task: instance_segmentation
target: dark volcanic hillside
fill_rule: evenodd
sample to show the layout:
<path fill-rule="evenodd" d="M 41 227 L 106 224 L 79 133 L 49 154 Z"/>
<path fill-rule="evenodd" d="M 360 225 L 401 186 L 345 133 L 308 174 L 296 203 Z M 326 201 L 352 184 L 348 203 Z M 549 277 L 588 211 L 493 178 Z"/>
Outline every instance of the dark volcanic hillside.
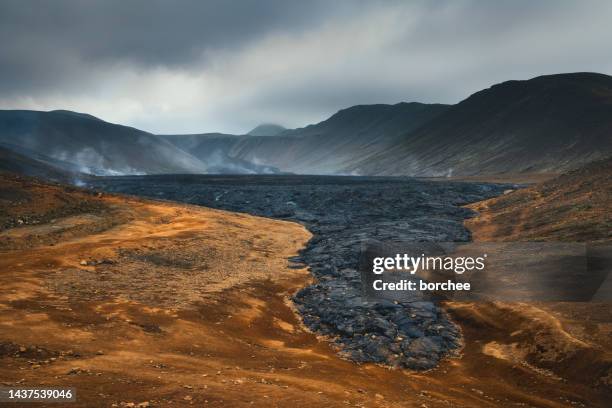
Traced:
<path fill-rule="evenodd" d="M 57 111 L 45 112 L 18 110 L 0 110 L 0 143 L 11 145 L 39 154 L 43 154 L 51 158 L 73 164 L 82 172 L 101 175 L 124 174 L 196 173 L 206 172 L 206 166 L 199 160 L 179 149 L 161 137 L 129 127 L 109 123 L 89 115 L 66 111 Z"/>
<path fill-rule="evenodd" d="M 325 121 L 299 129 L 287 131 L 277 138 L 263 137 L 242 138 L 232 149 L 230 155 L 250 161 L 270 164 L 284 171 L 306 174 L 331 174 L 354 173 L 346 170 L 355 160 L 380 151 L 397 143 L 404 134 L 417 128 L 446 110 L 447 105 L 412 103 L 401 103 L 394 105 L 360 105 L 341 110 Z"/>
<path fill-rule="evenodd" d="M 12 173 L 34 177 L 43 178 L 50 181 L 66 183 L 74 183 L 78 178 L 78 174 L 65 170 L 53 165 L 32 158 L 16 152 L 0 145 L 0 173 Z"/>
<path fill-rule="evenodd" d="M 258 136 L 250 135 L 240 136 L 219 134 L 183 135 L 164 136 L 170 141 L 182 149 L 207 162 L 222 157 L 253 163 L 274 166 L 283 171 L 306 174 L 334 174 L 343 173 L 345 168 L 366 155 L 376 153 L 398 142 L 398 138 L 433 118 L 445 110 L 448 106 L 439 104 L 402 103 L 394 105 L 360 105 L 341 110 L 325 121 L 299 129 L 286 130 L 279 136 Z"/>
<path fill-rule="evenodd" d="M 191 137 L 190 146 L 178 145 L 203 160 L 203 152 L 220 149 L 226 157 L 276 167 L 283 171 L 305 174 L 406 175 L 413 176 L 484 176 L 525 173 L 561 173 L 612 153 L 612 77 L 594 73 L 575 73 L 544 76 L 525 81 L 508 81 L 478 92 L 456 105 L 428 105 L 416 103 L 402 103 L 395 105 L 361 105 L 342 110 L 325 121 L 299 129 L 283 131 L 278 137 L 259 136 L 200 135 Z"/>
<path fill-rule="evenodd" d="M 206 164 L 208 174 L 270 174 L 280 172 L 277 168 L 267 165 L 254 163 L 243 159 L 229 156 L 234 145 L 238 143 L 241 139 L 248 136 L 240 136 L 228 134 L 216 133 L 208 133 L 204 134 L 172 135 L 159 135 L 183 151 L 187 152 Z"/>
<path fill-rule="evenodd" d="M 326 174 L 484 177 L 525 174 L 561 173 L 612 154 L 612 77 L 592 72 L 544 76 L 525 81 L 508 81 L 476 93 L 456 105 L 401 103 L 394 105 L 360 105 L 341 110 L 326 120 L 303 128 L 283 131 L 277 135 L 253 135 L 281 131 L 280 127 L 267 125 L 257 128 L 247 135 L 231 135 L 216 133 L 185 135 L 155 135 L 132 128 L 108 123 L 89 115 L 65 111 L 40 112 L 30 111 L 0 111 L 0 144 L 18 147 L 17 152 L 36 159 L 30 152 L 68 163 L 71 170 L 100 175 L 182 173 L 245 174 L 288 172 L 302 174 Z"/>
<path fill-rule="evenodd" d="M 261 124 L 250 131 L 246 134 L 253 136 L 277 136 L 287 130 L 287 129 L 282 126 L 274 124 Z"/>
<path fill-rule="evenodd" d="M 355 171 L 366 174 L 435 176 L 454 175 L 460 176 L 528 172 L 561 172 L 612 153 L 612 76 L 592 73 L 576 73 L 544 76 L 525 81 L 508 81 L 476 93 L 448 110 L 416 131 L 405 135 L 401 142 L 387 149 L 348 166 L 345 171 Z"/>

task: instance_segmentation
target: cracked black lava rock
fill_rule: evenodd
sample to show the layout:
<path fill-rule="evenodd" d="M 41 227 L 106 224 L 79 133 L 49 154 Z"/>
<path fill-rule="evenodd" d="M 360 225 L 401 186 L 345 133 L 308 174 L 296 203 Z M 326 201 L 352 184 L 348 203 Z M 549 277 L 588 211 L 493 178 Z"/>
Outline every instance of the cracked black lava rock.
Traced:
<path fill-rule="evenodd" d="M 447 242 L 470 240 L 469 232 L 463 227 L 463 220 L 473 214 L 461 205 L 494 197 L 514 185 L 420 180 L 408 178 L 279 175 L 261 176 L 168 175 L 164 176 L 132 176 L 99 178 L 91 182 L 91 187 L 108 191 L 176 201 L 267 217 L 298 221 L 304 225 L 314 234 L 307 246 L 291 261 L 307 264 L 318 282 L 299 291 L 293 299 L 305 325 L 314 332 L 327 336 L 342 356 L 356 362 L 370 362 L 418 370 L 434 368 L 444 356 L 452 355 L 461 346 L 461 332 L 438 305 L 430 301 L 394 302 L 383 300 L 372 302 L 363 302 L 357 265 L 362 241 L 373 240 L 388 243 L 415 241 Z"/>

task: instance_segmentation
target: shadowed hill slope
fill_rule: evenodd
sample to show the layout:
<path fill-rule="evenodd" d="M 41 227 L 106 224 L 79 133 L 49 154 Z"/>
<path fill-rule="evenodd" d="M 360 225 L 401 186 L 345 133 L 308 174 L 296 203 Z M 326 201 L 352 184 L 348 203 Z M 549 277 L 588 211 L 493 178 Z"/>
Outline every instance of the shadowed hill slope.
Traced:
<path fill-rule="evenodd" d="M 544 76 L 525 81 L 508 81 L 476 93 L 403 138 L 400 143 L 347 167 L 347 171 L 355 171 L 366 174 L 435 176 L 518 173 L 523 172 L 563 172 L 612 153 L 612 76 L 592 73 L 575 73 Z"/>
<path fill-rule="evenodd" d="M 401 103 L 394 105 L 360 105 L 341 110 L 326 120 L 300 129 L 286 130 L 276 136 L 228 135 L 219 133 L 159 136 L 128 127 L 108 123 L 86 114 L 64 111 L 41 112 L 29 111 L 0 111 L 0 143 L 13 145 L 75 165 L 78 171 L 100 175 L 182 173 L 261 173 L 288 172 L 306 174 L 397 175 L 436 177 L 460 177 L 526 174 L 558 174 L 612 154 L 612 76 L 592 73 L 575 73 L 544 76 L 525 81 L 507 81 L 476 93 L 456 105 Z"/>
<path fill-rule="evenodd" d="M 234 145 L 242 139 L 249 136 L 240 136 L 228 134 L 216 133 L 207 133 L 205 134 L 171 135 L 160 135 L 165 139 L 179 148 L 187 152 L 206 164 L 207 168 L 207 173 L 214 174 L 270 174 L 280 172 L 276 167 L 269 165 L 261 164 L 230 156 L 230 152 Z"/>
<path fill-rule="evenodd" d="M 179 145 L 200 158 L 205 151 L 219 149 L 228 157 L 276 167 L 283 171 L 307 174 L 399 175 L 437 177 L 459 176 L 463 177 L 487 175 L 562 173 L 612 153 L 612 77 L 594 73 L 573 73 L 543 76 L 524 81 L 507 81 L 476 93 L 456 105 L 431 105 L 416 103 L 402 103 L 394 105 L 359 105 L 342 110 L 322 122 L 299 129 L 287 130 L 276 136 L 195 135 L 190 137 L 190 146 Z"/>
<path fill-rule="evenodd" d="M 507 241 L 533 240 L 542 241 L 612 241 L 612 158 L 607 158 L 590 164 L 549 181 L 499 197 L 471 205 L 471 208 L 482 214 L 465 222 L 472 231 L 475 239 L 482 241 L 500 240 Z"/>
<path fill-rule="evenodd" d="M 287 129 L 282 126 L 275 124 L 261 124 L 250 131 L 246 134 L 253 136 L 277 136 L 287 130 Z"/>
<path fill-rule="evenodd" d="M 80 175 L 76 173 L 65 170 L 51 164 L 37 160 L 4 147 L 0 145 L 0 173 L 12 173 L 34 177 L 43 178 L 51 181 L 65 183 L 73 183 Z"/>
<path fill-rule="evenodd" d="M 202 162 L 158 136 L 133 128 L 109 123 L 89 115 L 66 111 L 55 111 L 47 112 L 16 110 L 0 110 L 0 143 L 11 144 L 62 161 L 73 163 L 81 172 L 102 175 L 135 174 L 183 173 L 202 173 L 206 171 L 206 167 Z"/>
<path fill-rule="evenodd" d="M 445 110 L 447 106 L 435 104 L 431 105 L 416 103 L 401 103 L 394 105 L 359 105 L 342 110 L 322 122 L 299 129 L 285 130 L 277 136 L 259 136 L 252 134 L 241 136 L 216 133 L 189 135 L 169 135 L 164 137 L 175 145 L 208 163 L 217 161 L 221 158 L 275 167 L 283 171 L 304 174 L 336 174 L 344 172 L 343 168 L 368 154 L 378 152 L 397 142 L 397 138 L 421 125 Z"/>
<path fill-rule="evenodd" d="M 232 148 L 229 155 L 250 161 L 267 163 L 286 171 L 307 174 L 335 174 L 350 173 L 343 170 L 357 159 L 382 150 L 396 143 L 402 135 L 415 129 L 447 109 L 446 105 L 435 104 L 431 105 L 416 103 L 402 103 L 394 105 L 359 105 L 342 110 L 322 122 L 302 128 L 283 132 L 281 136 L 273 138 L 267 137 L 256 137 L 242 138 Z"/>

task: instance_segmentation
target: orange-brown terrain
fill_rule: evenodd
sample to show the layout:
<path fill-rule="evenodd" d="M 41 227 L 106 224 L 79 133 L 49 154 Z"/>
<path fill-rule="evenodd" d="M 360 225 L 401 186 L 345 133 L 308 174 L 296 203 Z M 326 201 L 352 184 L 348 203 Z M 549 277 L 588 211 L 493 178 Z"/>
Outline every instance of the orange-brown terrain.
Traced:
<path fill-rule="evenodd" d="M 609 348 L 600 347 L 601 336 L 610 335 L 610 306 L 604 305 L 584 330 L 538 306 L 449 304 L 452 315 L 461 324 L 466 344 L 460 357 L 445 361 L 429 373 L 394 370 L 370 364 L 359 365 L 340 359 L 330 345 L 302 327 L 288 297 L 312 280 L 306 268 L 287 263 L 307 241 L 311 234 L 298 224 L 180 204 L 93 193 L 79 189 L 45 184 L 29 178 L 0 174 L 0 383 L 5 386 L 75 387 L 78 402 L 64 405 L 76 407 L 141 406 L 240 406 L 491 407 L 500 406 L 575 407 L 606 406 L 610 393 Z"/>
<path fill-rule="evenodd" d="M 479 212 L 478 216 L 466 221 L 466 226 L 471 230 L 474 241 L 544 241 L 585 242 L 608 244 L 612 241 L 612 158 L 592 163 L 584 167 L 545 182 L 495 198 L 467 206 Z M 501 359 L 513 359 L 542 368 L 568 381 L 588 381 L 592 386 L 602 388 L 612 399 L 612 303 L 553 302 L 533 304 L 498 303 L 494 304 L 460 305 L 451 305 L 452 313 L 462 313 L 463 309 L 470 307 L 472 315 L 489 314 L 495 316 L 494 321 L 505 321 L 508 314 L 529 320 L 532 327 L 536 328 L 544 321 L 549 321 L 550 325 L 542 331 L 535 329 L 535 335 L 525 337 L 523 333 L 511 332 L 516 328 L 511 325 L 507 337 L 490 349 L 490 353 Z"/>
<path fill-rule="evenodd" d="M 548 181 L 492 199 L 468 206 L 482 214 L 477 217 L 470 219 L 466 223 L 476 241 L 542 241 L 607 242 L 612 241 L 612 158 L 595 162 L 584 167 Z"/>

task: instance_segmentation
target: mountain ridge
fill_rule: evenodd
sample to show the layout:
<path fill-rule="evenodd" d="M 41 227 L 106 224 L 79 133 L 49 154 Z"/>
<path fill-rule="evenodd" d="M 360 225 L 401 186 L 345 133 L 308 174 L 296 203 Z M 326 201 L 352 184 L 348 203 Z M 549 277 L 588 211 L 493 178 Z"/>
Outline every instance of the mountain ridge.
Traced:
<path fill-rule="evenodd" d="M 508 174 L 560 173 L 612 154 L 612 77 L 604 74 L 579 72 L 539 76 L 528 80 L 509 80 L 476 92 L 454 105 L 403 102 L 396 104 L 357 105 L 342 109 L 320 122 L 296 129 L 285 129 L 276 136 L 238 135 L 211 133 L 184 135 L 156 135 L 130 127 L 106 122 L 89 114 L 60 110 L 46 112 L 18 110 L 0 110 L 0 143 L 6 147 L 18 146 L 18 153 L 34 156 L 38 154 L 76 166 L 77 171 L 100 175 L 181 173 L 266 173 L 289 172 L 302 174 L 375 175 L 442 177 L 494 176 Z"/>
<path fill-rule="evenodd" d="M 257 126 L 247 133 L 247 135 L 256 136 L 277 136 L 281 134 L 288 129 L 280 125 L 271 123 L 265 123 Z"/>
<path fill-rule="evenodd" d="M 77 165 L 81 172 L 100 175 L 141 174 L 156 174 L 177 172 L 192 173 L 201 173 L 206 171 L 206 165 L 189 154 L 179 149 L 159 136 L 131 127 L 110 123 L 86 114 L 68 111 L 56 111 L 0 110 L 0 143 L 16 145 L 61 161 L 65 161 Z"/>
<path fill-rule="evenodd" d="M 305 174 L 352 174 L 343 170 L 359 155 L 364 155 L 375 152 L 394 143 L 398 137 L 430 120 L 449 107 L 442 104 L 424 104 L 416 102 L 393 104 L 358 105 L 343 109 L 321 122 L 301 128 L 286 131 L 277 139 L 265 138 L 256 138 L 242 139 L 230 150 L 230 155 L 247 160 L 269 163 L 283 170 Z"/>
<path fill-rule="evenodd" d="M 376 175 L 405 175 L 428 176 L 519 173 L 524 172 L 563 172 L 612 153 L 612 77 L 603 74 L 587 73 L 545 75 L 525 81 L 506 81 L 475 93 L 449 109 L 433 121 L 406 136 L 401 143 L 348 167 L 348 171 L 355 170 Z"/>

